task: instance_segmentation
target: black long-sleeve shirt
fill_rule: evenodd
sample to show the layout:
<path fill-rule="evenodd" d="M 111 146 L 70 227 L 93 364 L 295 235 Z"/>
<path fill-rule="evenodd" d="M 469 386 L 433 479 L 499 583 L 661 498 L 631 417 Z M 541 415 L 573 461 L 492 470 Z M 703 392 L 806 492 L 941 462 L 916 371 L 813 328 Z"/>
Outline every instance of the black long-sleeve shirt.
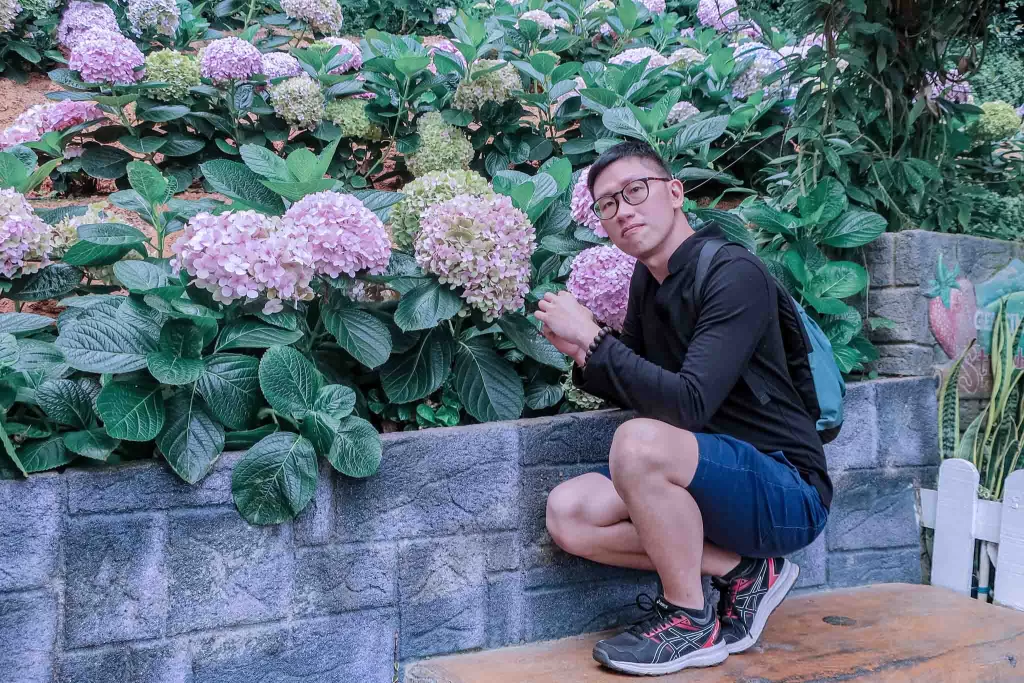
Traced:
<path fill-rule="evenodd" d="M 711 224 L 685 240 L 669 259 L 669 276 L 660 284 L 639 261 L 632 277 L 624 327 L 620 336 L 606 336 L 582 370 L 574 365 L 574 378 L 580 388 L 628 410 L 694 432 L 721 433 L 746 441 L 763 453 L 781 451 L 805 480 L 818 491 L 825 506 L 831 506 L 832 490 L 820 437 L 789 376 L 779 323 L 776 284 L 759 259 L 740 245 L 729 244 L 719 250 L 708 271 L 703 287 L 697 320 L 693 322 L 692 290 L 700 248 L 708 239 L 724 236 L 718 227 Z M 749 367 L 759 394 L 766 392 L 769 398 L 763 403 L 741 375 Z"/>

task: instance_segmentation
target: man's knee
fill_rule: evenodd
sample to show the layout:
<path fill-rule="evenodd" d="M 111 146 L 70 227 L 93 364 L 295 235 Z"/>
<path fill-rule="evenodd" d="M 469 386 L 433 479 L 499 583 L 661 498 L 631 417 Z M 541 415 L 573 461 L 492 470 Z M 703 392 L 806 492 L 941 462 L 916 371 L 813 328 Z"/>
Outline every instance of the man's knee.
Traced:
<path fill-rule="evenodd" d="M 554 542 L 565 551 L 571 552 L 567 546 L 572 544 L 573 533 L 572 528 L 581 522 L 583 514 L 583 501 L 570 480 L 557 486 L 548 494 L 546 509 L 546 526 L 549 534 Z"/>
<path fill-rule="evenodd" d="M 629 485 L 660 474 L 667 474 L 668 470 L 691 458 L 695 461 L 697 457 L 694 438 L 686 432 L 652 419 L 639 418 L 628 421 L 619 426 L 614 435 L 609 456 L 609 465 L 616 487 Z"/>

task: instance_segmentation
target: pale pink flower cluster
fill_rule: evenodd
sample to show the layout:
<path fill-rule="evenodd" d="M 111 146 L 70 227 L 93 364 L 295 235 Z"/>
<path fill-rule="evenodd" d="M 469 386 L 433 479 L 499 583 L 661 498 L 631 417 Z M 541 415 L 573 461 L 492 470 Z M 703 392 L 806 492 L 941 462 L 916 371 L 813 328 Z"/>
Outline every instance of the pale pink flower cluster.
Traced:
<path fill-rule="evenodd" d="M 262 55 L 262 74 L 266 76 L 268 80 L 281 77 L 290 77 L 299 75 L 303 70 L 297 58 L 287 53 L 281 52 L 270 52 Z"/>
<path fill-rule="evenodd" d="M 215 300 L 227 304 L 239 299 L 255 299 L 262 294 L 269 299 L 263 311 L 269 313 L 281 310 L 283 300 L 309 300 L 314 296 L 310 284 L 314 275 L 313 260 L 306 237 L 291 223 L 250 210 L 219 214 L 201 213 L 190 219 L 181 238 L 174 243 L 171 264 L 175 275 L 184 269 L 193 279 L 195 285 L 212 293 Z"/>
<path fill-rule="evenodd" d="M 201 76 L 218 83 L 233 80 L 245 80 L 262 71 L 263 65 L 263 56 L 256 47 L 245 41 L 235 37 L 228 37 L 213 41 L 203 49 L 200 65 Z"/>
<path fill-rule="evenodd" d="M 639 63 L 644 59 L 649 58 L 647 69 L 651 69 L 667 65 L 669 63 L 668 58 L 662 55 L 655 49 L 647 47 L 640 47 L 627 50 L 613 57 L 609 61 L 610 64 L 621 65 L 631 65 Z"/>
<path fill-rule="evenodd" d="M 10 188 L 0 189 L 0 276 L 11 278 L 19 274 L 28 274 L 49 263 L 49 256 L 51 249 L 51 227 L 37 217 L 23 195 Z"/>
<path fill-rule="evenodd" d="M 151 28 L 159 34 L 172 37 L 176 34 L 180 21 L 180 10 L 175 0 L 128 0 L 128 18 L 135 36 L 141 36 L 144 31 Z"/>
<path fill-rule="evenodd" d="M 64 100 L 38 105 L 34 105 L 17 117 L 10 127 L 0 132 L 0 149 L 27 142 L 36 141 L 48 132 L 61 131 L 84 122 L 105 117 L 103 113 L 96 104 L 89 102 Z"/>
<path fill-rule="evenodd" d="M 444 25 L 450 23 L 457 15 L 458 9 L 454 7 L 443 7 L 435 10 L 434 15 L 434 19 L 435 23 Z"/>
<path fill-rule="evenodd" d="M 351 277 L 362 271 L 372 274 L 381 274 L 390 262 L 391 247 L 386 228 L 376 214 L 352 195 L 326 191 L 307 196 L 290 207 L 284 216 L 284 222 L 297 233 L 304 235 L 308 243 L 313 265 L 317 272 L 335 278 L 343 273 Z"/>
<path fill-rule="evenodd" d="M 1022 105 L 1016 109 L 1017 114 L 1021 116 L 1022 117 L 1024 117 L 1024 105 Z"/>
<path fill-rule="evenodd" d="M 76 38 L 68 64 L 70 69 L 79 73 L 83 81 L 89 83 L 104 83 L 131 84 L 143 79 L 144 69 L 136 69 L 143 66 L 145 57 L 133 41 L 118 33 L 100 29 L 94 29 Z"/>
<path fill-rule="evenodd" d="M 670 126 L 678 124 L 695 115 L 700 113 L 699 109 L 689 102 L 681 101 L 676 104 L 671 108 L 667 117 L 667 122 Z"/>
<path fill-rule="evenodd" d="M 73 49 L 78 39 L 91 30 L 100 29 L 116 33 L 120 32 L 115 15 L 110 7 L 104 4 L 79 0 L 72 0 L 63 14 L 57 30 L 58 43 L 67 49 Z"/>
<path fill-rule="evenodd" d="M 700 0 L 697 11 L 698 19 L 702 25 L 721 31 L 735 30 L 743 21 L 738 12 L 736 0 Z"/>
<path fill-rule="evenodd" d="M 666 9 L 666 0 L 640 0 L 641 2 L 651 14 L 656 15 L 665 13 Z"/>
<path fill-rule="evenodd" d="M 467 65 L 466 59 L 455 45 L 449 40 L 445 38 L 440 40 L 435 44 L 428 47 L 428 53 L 431 58 L 431 62 L 427 68 L 433 73 L 437 74 L 437 69 L 433 62 L 433 57 L 436 52 L 442 52 L 449 56 L 461 64 L 464 69 Z"/>
<path fill-rule="evenodd" d="M 336 35 L 341 31 L 343 23 L 342 7 L 337 0 L 282 0 L 281 7 L 287 16 L 304 21 L 317 33 L 329 35 Z"/>
<path fill-rule="evenodd" d="M 553 30 L 555 27 L 554 20 L 547 11 L 539 10 L 530 10 L 522 14 L 519 18 L 520 21 L 523 20 L 531 21 L 537 24 L 540 29 L 545 30 Z"/>
<path fill-rule="evenodd" d="M 358 44 L 348 39 L 333 37 L 327 37 L 318 42 L 333 46 L 342 46 L 337 55 L 343 56 L 348 55 L 341 65 L 331 70 L 330 73 L 337 75 L 360 69 L 362 66 L 362 57 L 361 50 Z"/>
<path fill-rule="evenodd" d="M 503 195 L 486 196 L 458 195 L 450 200 L 427 208 L 421 216 L 421 231 L 415 243 L 415 258 L 421 267 L 438 276 L 441 283 L 463 288 L 463 300 L 483 313 L 485 320 L 493 320 L 506 312 L 521 309 L 529 289 L 530 259 L 536 248 L 535 231 L 526 215 L 514 206 L 510 198 Z"/>
<path fill-rule="evenodd" d="M 783 68 L 785 61 L 782 55 L 759 43 L 749 43 L 740 46 L 735 53 L 735 60 L 738 68 L 745 68 L 732 84 L 732 92 L 734 97 L 739 98 L 747 97 L 755 92 L 764 88 L 764 79 Z M 783 85 L 780 81 L 774 81 L 766 90 L 767 96 L 773 96 L 781 94 Z"/>
<path fill-rule="evenodd" d="M 23 8 L 17 0 L 0 0 L 0 33 L 8 32 L 13 30 L 16 18 L 22 12 Z"/>
<path fill-rule="evenodd" d="M 588 180 L 590 167 L 586 167 L 583 171 L 573 189 L 570 207 L 573 219 L 578 223 L 588 228 L 601 238 L 608 236 L 599 219 L 592 209 L 594 199 L 588 187 Z"/>
<path fill-rule="evenodd" d="M 927 82 L 931 87 L 929 94 L 929 99 L 936 99 L 940 97 L 956 103 L 971 103 L 973 99 L 973 87 L 960 75 L 959 70 L 955 68 L 941 77 L 934 73 L 928 73 Z"/>
<path fill-rule="evenodd" d="M 637 260 L 613 245 L 602 245 L 589 248 L 581 252 L 574 258 L 566 285 L 568 290 L 577 300 L 591 311 L 597 319 L 617 330 L 622 331 L 627 307 L 630 282 Z"/>

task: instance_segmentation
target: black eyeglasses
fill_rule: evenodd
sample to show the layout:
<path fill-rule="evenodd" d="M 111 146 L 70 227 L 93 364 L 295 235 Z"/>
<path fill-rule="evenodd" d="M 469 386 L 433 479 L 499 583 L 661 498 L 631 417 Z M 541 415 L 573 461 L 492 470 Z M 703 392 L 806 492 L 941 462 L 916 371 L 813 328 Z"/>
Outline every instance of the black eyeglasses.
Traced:
<path fill-rule="evenodd" d="M 622 197 L 630 205 L 639 205 L 649 197 L 649 181 L 671 181 L 672 178 L 648 177 L 634 180 L 629 183 L 618 192 L 598 198 L 592 205 L 593 212 L 602 220 L 612 219 L 617 213 L 619 206 L 617 195 Z"/>

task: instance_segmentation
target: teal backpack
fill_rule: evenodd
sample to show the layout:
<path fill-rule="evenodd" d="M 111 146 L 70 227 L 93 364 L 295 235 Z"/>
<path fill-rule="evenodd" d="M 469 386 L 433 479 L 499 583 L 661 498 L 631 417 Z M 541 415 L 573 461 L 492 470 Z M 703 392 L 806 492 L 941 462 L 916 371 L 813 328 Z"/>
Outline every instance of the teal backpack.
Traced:
<path fill-rule="evenodd" d="M 830 442 L 838 436 L 843 420 L 843 400 L 846 394 L 846 386 L 835 360 L 829 339 L 815 322 L 781 284 L 777 282 L 779 319 L 789 372 L 794 385 L 809 413 L 816 422 L 816 427 L 823 444 Z M 729 242 L 723 239 L 710 239 L 702 247 L 699 255 L 693 290 L 693 301 L 698 304 L 703 283 L 712 262 L 718 251 Z M 763 405 L 771 399 L 764 387 L 764 383 L 753 377 L 749 367 L 742 375 Z"/>

